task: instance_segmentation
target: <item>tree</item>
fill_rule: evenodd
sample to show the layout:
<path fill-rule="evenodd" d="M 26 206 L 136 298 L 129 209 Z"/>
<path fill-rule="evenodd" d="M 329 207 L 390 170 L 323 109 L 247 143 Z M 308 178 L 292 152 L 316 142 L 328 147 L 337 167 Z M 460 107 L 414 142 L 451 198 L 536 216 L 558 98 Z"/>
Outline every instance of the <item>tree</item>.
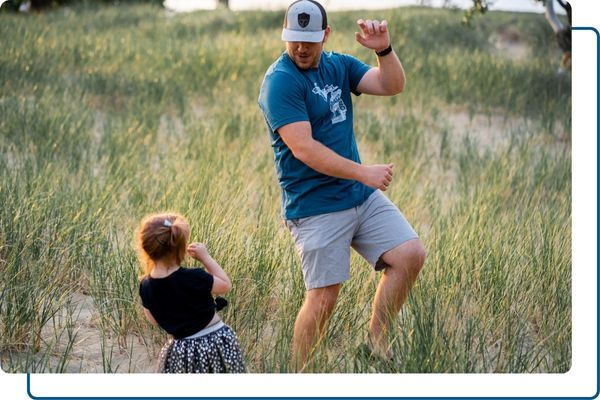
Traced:
<path fill-rule="evenodd" d="M 546 10 L 544 15 L 555 33 L 557 40 L 559 46 L 563 52 L 559 73 L 570 69 L 571 65 L 571 41 L 572 11 L 571 6 L 568 2 L 561 0 L 556 0 L 565 11 L 567 15 L 568 23 L 564 25 L 558 18 L 554 9 L 554 0 L 535 0 L 544 4 Z M 473 7 L 465 11 L 462 22 L 468 25 L 475 14 L 483 14 L 488 10 L 490 2 L 494 0 L 473 0 Z"/>

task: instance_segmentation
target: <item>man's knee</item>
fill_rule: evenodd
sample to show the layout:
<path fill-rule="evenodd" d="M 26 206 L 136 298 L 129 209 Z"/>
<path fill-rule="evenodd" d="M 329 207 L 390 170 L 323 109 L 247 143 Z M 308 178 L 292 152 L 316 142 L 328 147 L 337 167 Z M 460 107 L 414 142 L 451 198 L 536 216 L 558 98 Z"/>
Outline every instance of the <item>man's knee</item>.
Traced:
<path fill-rule="evenodd" d="M 421 270 L 424 264 L 426 257 L 426 250 L 419 239 L 415 239 L 404 243 L 391 250 L 383 255 L 383 258 L 386 263 L 393 268 L 402 268 L 408 271 L 412 275 L 416 276 Z"/>
<path fill-rule="evenodd" d="M 306 301 L 309 306 L 327 314 L 329 314 L 334 308 L 339 294 L 340 288 L 340 284 L 336 284 L 334 285 L 312 289 L 307 292 L 306 297 Z"/>
<path fill-rule="evenodd" d="M 410 251 L 408 256 L 407 256 L 413 266 L 416 270 L 417 274 L 421 270 L 424 264 L 426 257 L 426 251 L 420 240 L 417 239 Z"/>

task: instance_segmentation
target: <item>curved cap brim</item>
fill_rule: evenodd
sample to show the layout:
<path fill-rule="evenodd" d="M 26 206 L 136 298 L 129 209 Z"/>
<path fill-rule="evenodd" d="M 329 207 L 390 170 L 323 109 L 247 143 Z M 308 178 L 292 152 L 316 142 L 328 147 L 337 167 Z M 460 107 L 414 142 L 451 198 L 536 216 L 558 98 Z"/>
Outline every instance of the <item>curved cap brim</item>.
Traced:
<path fill-rule="evenodd" d="M 302 31 L 292 30 L 283 28 L 281 37 L 283 41 L 292 42 L 310 42 L 315 43 L 324 41 L 325 30 L 319 31 Z"/>

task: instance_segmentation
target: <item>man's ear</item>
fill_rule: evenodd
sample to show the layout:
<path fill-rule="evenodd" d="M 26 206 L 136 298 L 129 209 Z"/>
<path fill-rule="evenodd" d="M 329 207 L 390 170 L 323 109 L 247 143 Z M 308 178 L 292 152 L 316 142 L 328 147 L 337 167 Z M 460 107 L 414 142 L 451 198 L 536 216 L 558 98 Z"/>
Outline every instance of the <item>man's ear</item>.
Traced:
<path fill-rule="evenodd" d="M 328 27 L 326 28 L 323 40 L 323 44 L 324 43 L 327 41 L 328 37 L 331 32 L 331 28 L 330 26 L 326 26 Z"/>

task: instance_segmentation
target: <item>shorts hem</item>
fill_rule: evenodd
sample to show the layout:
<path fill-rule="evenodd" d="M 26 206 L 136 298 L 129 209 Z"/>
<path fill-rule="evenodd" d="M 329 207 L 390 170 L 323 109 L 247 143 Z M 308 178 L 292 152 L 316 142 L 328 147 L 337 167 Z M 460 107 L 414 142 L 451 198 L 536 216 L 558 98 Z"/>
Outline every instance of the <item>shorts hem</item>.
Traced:
<path fill-rule="evenodd" d="M 345 276 L 347 277 L 333 279 L 323 280 L 316 282 L 306 283 L 305 281 L 305 287 L 307 291 L 309 290 L 321 288 L 333 285 L 340 284 L 348 280 L 350 276 Z"/>
<path fill-rule="evenodd" d="M 377 255 L 375 260 L 367 260 L 370 265 L 372 266 L 375 271 L 381 271 L 387 267 L 387 264 L 383 263 L 383 262 L 378 265 L 378 262 L 385 253 L 392 250 L 397 247 L 411 240 L 419 239 L 418 235 L 405 238 L 401 239 L 396 242 L 393 242 L 394 244 L 388 247 L 387 245 L 384 249 L 387 249 L 376 253 Z"/>

